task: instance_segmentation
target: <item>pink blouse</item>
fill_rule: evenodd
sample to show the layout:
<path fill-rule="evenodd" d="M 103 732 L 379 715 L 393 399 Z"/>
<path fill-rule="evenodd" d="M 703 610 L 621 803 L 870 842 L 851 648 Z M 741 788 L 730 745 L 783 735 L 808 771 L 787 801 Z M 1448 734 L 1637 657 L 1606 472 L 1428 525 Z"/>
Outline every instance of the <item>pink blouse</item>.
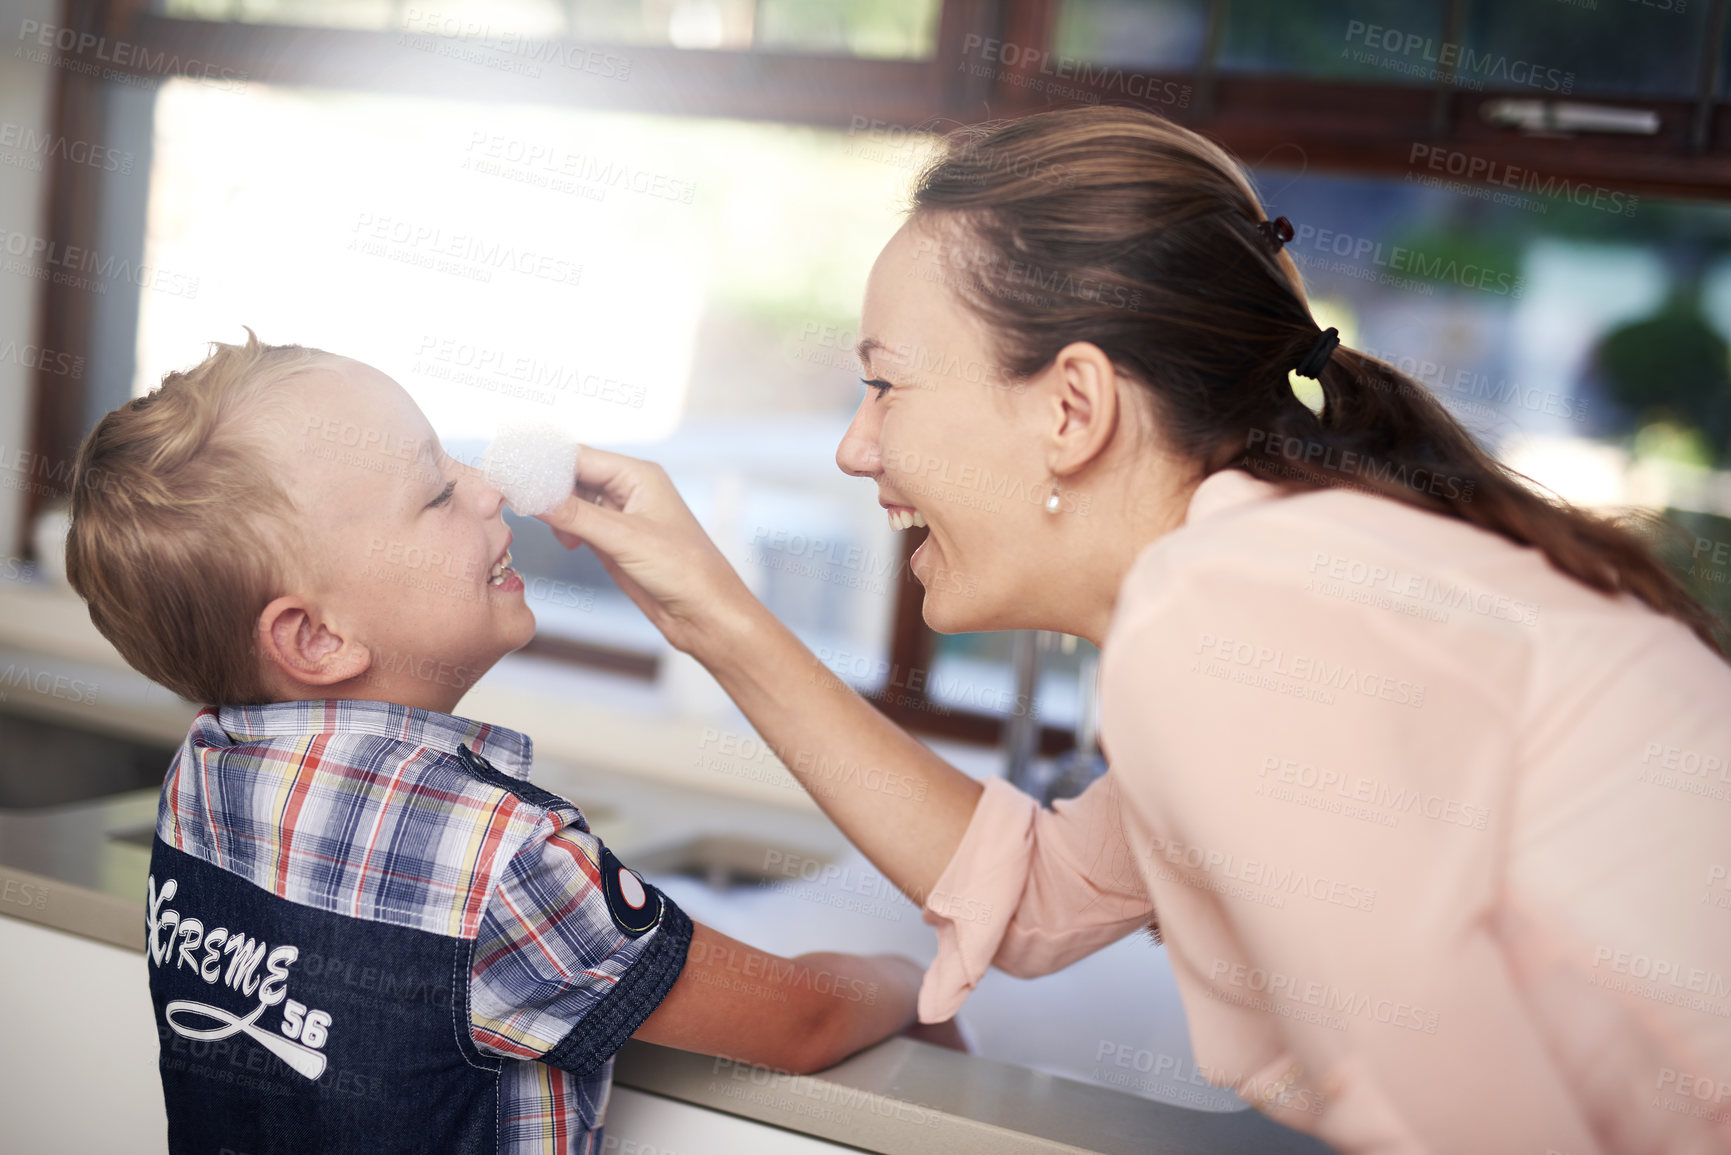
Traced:
<path fill-rule="evenodd" d="M 941 945 L 919 995 L 922 1021 L 951 1018 L 990 964 L 1019 977 L 1050 973 L 1158 917 L 1201 1070 L 1279 1120 L 1348 1152 L 1694 1153 L 1731 1151 L 1731 669 L 1680 624 L 1628 596 L 1607 598 L 1552 569 L 1541 553 L 1456 521 L 1361 492 L 1335 490 L 1289 496 L 1241 471 L 1224 471 L 1197 487 L 1182 527 L 1142 550 L 1125 580 L 1101 657 L 1101 731 L 1112 770 L 1079 797 L 1045 810 L 1001 780 L 990 780 L 962 841 L 923 910 Z"/>

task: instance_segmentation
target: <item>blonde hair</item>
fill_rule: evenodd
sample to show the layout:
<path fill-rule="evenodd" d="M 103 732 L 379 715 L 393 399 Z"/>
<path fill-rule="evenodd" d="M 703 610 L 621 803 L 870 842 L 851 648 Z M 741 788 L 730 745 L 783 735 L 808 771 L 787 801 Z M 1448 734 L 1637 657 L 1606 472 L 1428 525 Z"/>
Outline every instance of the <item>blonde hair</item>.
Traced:
<path fill-rule="evenodd" d="M 135 669 L 187 699 L 205 705 L 258 704 L 267 700 L 254 633 L 260 611 L 299 577 L 298 559 L 307 557 L 299 509 L 270 467 L 258 418 L 282 398 L 280 387 L 293 376 L 338 360 L 321 350 L 294 345 L 263 346 L 249 327 L 246 345 L 212 344 L 211 356 L 187 371 L 168 373 L 157 389 L 108 413 L 82 442 L 72 483 L 71 523 L 66 546 L 66 576 L 88 606 L 92 622 Z"/>

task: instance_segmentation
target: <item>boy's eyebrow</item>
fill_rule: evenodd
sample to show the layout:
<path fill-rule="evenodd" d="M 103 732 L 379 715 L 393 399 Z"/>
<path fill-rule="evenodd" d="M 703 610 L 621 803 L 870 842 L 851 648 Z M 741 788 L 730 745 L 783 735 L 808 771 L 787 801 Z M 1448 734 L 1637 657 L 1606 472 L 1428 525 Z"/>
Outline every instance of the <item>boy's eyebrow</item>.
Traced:
<path fill-rule="evenodd" d="M 416 484 L 410 488 L 410 501 L 417 509 L 421 506 L 415 492 L 426 479 L 442 484 L 443 479 L 439 471 L 433 450 L 438 443 L 437 437 L 422 440 L 419 444 L 415 460 L 416 464 L 424 464 L 427 472 L 414 477 Z"/>
<path fill-rule="evenodd" d="M 417 460 L 425 462 L 429 471 L 434 474 L 438 474 L 439 470 L 436 451 L 442 448 L 442 441 L 435 435 L 420 442 L 417 454 Z"/>

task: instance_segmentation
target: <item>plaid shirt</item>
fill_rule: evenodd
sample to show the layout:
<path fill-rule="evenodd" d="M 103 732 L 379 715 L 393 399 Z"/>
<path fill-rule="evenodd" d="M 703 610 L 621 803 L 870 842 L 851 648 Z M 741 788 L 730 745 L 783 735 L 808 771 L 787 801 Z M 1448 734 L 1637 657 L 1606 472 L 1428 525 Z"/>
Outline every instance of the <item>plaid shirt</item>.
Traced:
<path fill-rule="evenodd" d="M 156 832 L 165 843 L 290 901 L 359 920 L 384 922 L 471 941 L 470 1024 L 473 1043 L 483 1052 L 504 1058 L 500 1088 L 500 1152 L 597 1151 L 611 1080 L 612 1054 L 660 1002 L 682 968 L 690 921 L 665 898 L 661 922 L 633 938 L 615 926 L 602 873 L 617 865 L 574 805 L 527 783 L 533 748 L 527 735 L 455 716 L 380 701 L 335 699 L 204 709 L 195 718 L 161 795 Z M 631 997 L 611 1000 L 592 1023 L 588 1013 L 618 987 Z"/>

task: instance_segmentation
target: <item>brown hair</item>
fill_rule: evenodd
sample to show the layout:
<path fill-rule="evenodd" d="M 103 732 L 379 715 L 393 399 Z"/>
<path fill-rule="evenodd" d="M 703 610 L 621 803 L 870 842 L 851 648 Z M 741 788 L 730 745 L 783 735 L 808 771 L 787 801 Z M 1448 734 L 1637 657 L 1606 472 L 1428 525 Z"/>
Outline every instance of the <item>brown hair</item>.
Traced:
<path fill-rule="evenodd" d="M 1225 468 L 1243 468 L 1292 492 L 1348 485 L 1469 523 L 1541 551 L 1557 570 L 1604 594 L 1627 592 L 1688 627 L 1722 659 L 1727 654 L 1714 635 L 1724 624 L 1690 595 L 1634 532 L 1528 488 L 1518 474 L 1494 460 L 1424 387 L 1387 363 L 1341 345 L 1319 374 L 1323 403 L 1315 413 L 1293 393 L 1288 375 L 1319 339 L 1295 264 L 1258 229 L 1266 215 L 1246 174 L 1228 151 L 1183 127 L 1142 111 L 1095 105 L 953 131 L 916 181 L 913 216 L 945 239 L 942 277 L 986 323 L 1007 373 L 1020 379 L 1043 369 L 1069 342 L 1089 341 L 1150 392 L 1168 448 L 1198 465 L 1201 478 Z"/>
<path fill-rule="evenodd" d="M 293 559 L 306 557 L 296 505 L 269 468 L 263 432 L 253 427 L 275 388 L 296 374 L 335 359 L 310 347 L 261 345 L 249 328 L 245 346 L 213 343 L 211 356 L 188 371 L 167 373 L 159 388 L 106 414 L 82 443 L 72 485 L 66 566 L 69 582 L 87 603 L 92 622 L 134 668 L 188 700 L 205 705 L 256 704 L 266 700 L 254 634 L 259 613 L 293 581 Z"/>

